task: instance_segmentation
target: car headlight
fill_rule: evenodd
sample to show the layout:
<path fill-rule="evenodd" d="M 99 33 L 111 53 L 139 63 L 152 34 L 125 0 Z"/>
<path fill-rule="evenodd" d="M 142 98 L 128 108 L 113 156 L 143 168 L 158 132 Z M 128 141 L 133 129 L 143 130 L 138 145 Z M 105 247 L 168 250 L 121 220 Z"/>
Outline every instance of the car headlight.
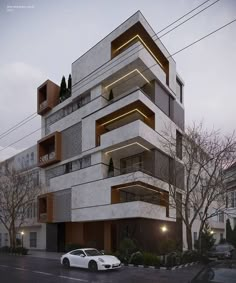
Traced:
<path fill-rule="evenodd" d="M 102 258 L 98 258 L 99 261 L 103 263 L 104 263 L 104 260 Z"/>

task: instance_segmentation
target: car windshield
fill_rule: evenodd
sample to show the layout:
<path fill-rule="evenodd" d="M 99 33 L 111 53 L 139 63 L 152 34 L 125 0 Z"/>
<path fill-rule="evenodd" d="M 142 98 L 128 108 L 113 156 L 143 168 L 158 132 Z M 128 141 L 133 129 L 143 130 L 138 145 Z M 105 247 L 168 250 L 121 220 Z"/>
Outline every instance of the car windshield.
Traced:
<path fill-rule="evenodd" d="M 213 268 L 212 271 L 212 277 L 208 278 L 211 280 L 209 281 L 224 283 L 234 283 L 235 281 L 236 273 L 236 269 L 226 268 Z"/>
<path fill-rule="evenodd" d="M 229 251 L 230 250 L 230 246 L 216 246 L 216 251 L 220 252 Z"/>
<path fill-rule="evenodd" d="M 104 255 L 102 253 L 95 249 L 87 249 L 89 250 L 84 250 L 84 252 L 85 252 L 87 256 L 95 256 Z"/>

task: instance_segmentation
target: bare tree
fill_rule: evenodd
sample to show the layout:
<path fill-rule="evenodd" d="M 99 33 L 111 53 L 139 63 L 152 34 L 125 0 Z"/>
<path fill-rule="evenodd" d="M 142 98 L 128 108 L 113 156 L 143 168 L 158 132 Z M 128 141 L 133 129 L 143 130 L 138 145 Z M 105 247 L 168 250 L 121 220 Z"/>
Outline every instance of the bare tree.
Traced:
<path fill-rule="evenodd" d="M 36 199 L 39 194 L 41 189 L 39 183 L 38 172 L 34 170 L 21 172 L 18 172 L 5 166 L 3 171 L 0 177 L 0 221 L 9 233 L 10 241 L 10 246 L 15 248 L 16 244 L 16 235 L 19 230 L 23 224 L 25 224 L 27 217 L 27 211 L 31 206 Z"/>
<path fill-rule="evenodd" d="M 219 131 L 214 130 L 210 131 L 205 130 L 202 124 L 192 126 L 188 127 L 183 135 L 179 135 L 172 137 L 164 142 L 164 147 L 168 152 L 174 164 L 172 172 L 171 181 L 169 185 L 169 192 L 171 200 L 171 205 L 176 208 L 177 214 L 180 216 L 186 227 L 186 234 L 188 249 L 192 251 L 192 228 L 193 224 L 196 219 L 200 220 L 200 228 L 199 232 L 200 238 L 203 229 L 208 220 L 219 213 L 226 212 L 226 182 L 228 177 L 224 174 L 224 170 L 233 164 L 236 160 L 236 139 L 234 133 L 230 136 L 222 136 Z M 180 170 L 181 166 L 184 170 L 184 188 L 179 186 L 178 178 L 180 177 Z M 177 198 L 177 195 L 182 196 Z"/>

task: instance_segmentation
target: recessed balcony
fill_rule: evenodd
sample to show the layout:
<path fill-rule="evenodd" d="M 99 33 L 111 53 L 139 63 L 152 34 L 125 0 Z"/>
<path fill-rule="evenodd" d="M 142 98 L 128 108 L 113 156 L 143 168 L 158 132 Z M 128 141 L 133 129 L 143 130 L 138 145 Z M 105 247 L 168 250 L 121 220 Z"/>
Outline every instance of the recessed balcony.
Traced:
<path fill-rule="evenodd" d="M 139 120 L 141 121 L 150 127 L 150 128 L 155 129 L 155 116 L 154 112 L 147 107 L 147 106 L 140 101 L 136 101 L 124 107 L 105 116 L 96 121 L 96 144 L 98 147 L 101 143 L 101 136 L 107 133 L 115 130 L 131 123 Z"/>
<path fill-rule="evenodd" d="M 60 132 L 56 132 L 38 141 L 38 166 L 41 167 L 45 167 L 53 164 L 57 162 L 61 161 L 61 134 Z"/>
<path fill-rule="evenodd" d="M 123 203 L 137 201 L 141 201 L 154 204 L 157 205 L 164 206 L 166 209 L 166 215 L 168 218 L 169 214 L 169 193 L 156 187 L 143 182 L 138 181 L 134 181 L 134 182 L 117 185 L 112 187 L 111 190 L 111 203 L 114 204 L 119 203 Z"/>
<path fill-rule="evenodd" d="M 49 80 L 48 80 L 42 84 L 42 85 L 38 87 L 37 94 L 38 105 L 37 109 L 38 109 L 37 113 L 40 115 L 43 115 L 49 111 L 59 103 L 59 97 L 60 87 L 51 81 Z"/>
<path fill-rule="evenodd" d="M 132 47 L 134 48 L 134 44 L 141 43 L 143 48 L 149 52 L 149 53 L 163 70 L 165 72 L 166 76 L 166 82 L 168 85 L 169 69 L 169 64 L 168 60 L 159 48 L 153 39 L 147 32 L 140 22 L 138 22 L 131 27 L 122 34 L 112 41 L 111 46 L 111 57 L 113 58 L 117 56 L 122 53 L 129 48 Z"/>

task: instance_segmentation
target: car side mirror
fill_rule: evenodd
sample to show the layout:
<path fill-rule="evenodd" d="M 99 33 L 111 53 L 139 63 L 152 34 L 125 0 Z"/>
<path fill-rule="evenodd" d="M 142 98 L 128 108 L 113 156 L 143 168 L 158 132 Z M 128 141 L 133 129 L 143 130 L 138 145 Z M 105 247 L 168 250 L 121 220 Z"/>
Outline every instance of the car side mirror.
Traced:
<path fill-rule="evenodd" d="M 105 254 L 104 250 L 99 251 L 104 255 Z"/>
<path fill-rule="evenodd" d="M 80 257 L 85 257 L 85 255 L 84 254 L 80 254 Z"/>

